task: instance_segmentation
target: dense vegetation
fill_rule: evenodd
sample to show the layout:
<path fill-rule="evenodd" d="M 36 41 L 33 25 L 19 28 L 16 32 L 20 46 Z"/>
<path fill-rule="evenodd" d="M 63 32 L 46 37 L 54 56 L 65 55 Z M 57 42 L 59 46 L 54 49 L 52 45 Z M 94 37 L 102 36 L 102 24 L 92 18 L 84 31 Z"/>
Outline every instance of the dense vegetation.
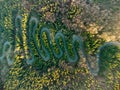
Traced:
<path fill-rule="evenodd" d="M 72 56 L 73 54 L 71 45 L 72 35 L 77 34 L 75 35 L 81 36 L 84 42 L 84 47 L 90 62 L 96 64 L 96 53 L 100 51 L 97 49 L 107 41 L 105 37 L 101 37 L 106 30 L 114 30 L 110 27 L 112 19 L 112 15 L 120 9 L 118 7 L 120 4 L 119 0 L 112 0 L 108 1 L 102 0 L 47 0 L 5 0 L 0 2 L 0 39 L 0 56 L 5 55 L 2 61 L 0 58 L 0 87 L 6 90 L 112 90 L 116 89 L 119 84 L 120 86 L 120 47 L 116 46 L 109 46 L 102 50 L 105 53 L 100 53 L 101 58 L 100 66 L 100 70 L 97 76 L 93 76 L 90 72 L 87 65 L 85 60 L 80 52 L 78 52 L 80 55 L 80 59 L 75 63 L 69 63 L 65 54 L 61 59 L 56 59 L 50 52 L 51 58 L 46 62 L 40 57 L 38 52 L 34 45 L 34 41 L 31 35 L 29 39 L 29 28 L 31 31 L 33 27 L 34 29 L 35 22 L 30 23 L 30 18 L 35 17 L 39 23 L 37 28 L 36 26 L 36 39 L 39 46 L 40 46 L 39 39 L 37 36 L 39 36 L 39 31 L 42 26 L 48 27 L 51 31 L 51 36 L 55 51 L 59 51 L 54 40 L 54 36 L 57 32 L 61 32 L 64 34 L 67 41 L 70 54 Z M 5 48 L 5 53 L 3 49 L 5 41 L 9 41 L 12 46 L 10 53 L 7 53 L 9 46 Z M 45 33 L 42 37 L 43 37 L 46 48 L 50 51 L 51 50 Z M 31 58 L 33 54 L 34 56 L 35 62 L 31 65 L 26 64 L 26 60 Z M 9 65 L 7 61 L 7 55 L 10 54 L 10 59 L 15 61 L 13 65 Z M 18 26 L 15 21 L 17 15 L 22 15 L 22 22 L 18 21 Z M 23 37 L 22 38 L 19 34 L 15 34 L 20 30 Z M 109 6 L 113 4 L 113 1 L 116 6 Z M 60 39 L 59 41 L 62 47 L 62 43 Z M 113 40 L 108 40 L 111 41 Z M 77 48 L 77 43 L 76 46 Z M 94 66 L 95 69 L 95 65 Z"/>

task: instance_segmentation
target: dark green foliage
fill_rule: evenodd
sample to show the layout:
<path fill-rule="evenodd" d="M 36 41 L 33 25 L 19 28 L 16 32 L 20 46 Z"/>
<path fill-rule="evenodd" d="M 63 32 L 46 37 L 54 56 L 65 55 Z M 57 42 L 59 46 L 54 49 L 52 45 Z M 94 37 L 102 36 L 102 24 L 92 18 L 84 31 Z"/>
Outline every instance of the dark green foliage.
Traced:
<path fill-rule="evenodd" d="M 120 62 L 120 47 L 119 47 L 115 45 L 106 45 L 102 50 L 100 54 L 100 59 L 99 63 L 100 69 L 99 73 L 100 75 L 104 75 L 104 73 L 111 70 L 112 71 L 113 70 L 112 74 L 113 73 L 116 72 L 114 71 L 116 68 L 116 71 L 120 68 L 119 66 Z"/>
<path fill-rule="evenodd" d="M 93 88 L 96 83 L 96 87 L 99 87 L 98 83 L 91 74 L 88 69 L 87 65 L 80 58 L 82 56 L 79 56 L 79 60 L 77 62 L 73 63 L 68 62 L 66 52 L 65 54 L 64 45 L 61 37 L 58 41 L 64 53 L 62 58 L 57 58 L 54 56 L 48 41 L 46 34 L 41 36 L 42 38 L 40 38 L 40 32 L 42 27 L 46 27 L 51 31 L 50 35 L 53 45 L 53 47 L 56 53 L 59 53 L 59 50 L 55 41 L 54 40 L 54 36 L 58 33 L 56 32 L 61 32 L 64 34 L 70 56 L 74 56 L 73 50 L 72 47 L 72 37 L 74 34 L 79 36 L 79 35 L 83 38 L 84 44 L 85 53 L 88 55 L 95 56 L 98 51 L 98 48 L 106 41 L 103 39 L 98 37 L 97 34 L 92 34 L 86 30 L 83 29 L 83 30 L 79 27 L 77 28 L 78 30 L 73 26 L 70 25 L 76 24 L 74 25 L 77 26 L 82 26 L 78 24 L 80 24 L 86 22 L 84 27 L 86 26 L 87 28 L 87 24 L 91 24 L 90 22 L 94 23 L 98 23 L 101 18 L 99 18 L 98 22 L 94 22 L 97 20 L 95 20 L 90 19 L 88 23 L 87 20 L 89 17 L 95 17 L 96 14 L 91 15 L 86 9 L 92 6 L 92 3 L 88 3 L 82 6 L 77 5 L 73 5 L 72 0 L 16 0 L 7 0 L 3 1 L 0 1 L 0 39 L 0 46 L 1 44 L 2 46 L 5 41 L 10 41 L 10 42 L 13 46 L 13 51 L 17 49 L 19 51 L 15 52 L 15 62 L 13 66 L 10 69 L 9 75 L 7 79 L 4 87 L 7 89 L 12 89 L 10 90 L 19 89 L 23 89 L 27 90 L 36 89 L 40 90 L 41 85 L 43 89 L 53 88 L 49 90 L 61 88 L 70 87 L 75 90 L 81 88 L 86 90 L 89 89 Z M 119 57 L 120 50 L 118 47 L 114 46 L 109 46 L 102 50 L 102 53 L 100 53 L 100 68 L 99 75 L 102 75 L 105 71 L 110 70 L 115 71 L 113 70 L 120 71 L 120 66 L 119 68 L 120 63 L 118 59 Z M 21 40 L 25 37 L 21 37 L 24 35 L 17 35 L 16 27 L 15 25 L 17 24 L 15 21 L 17 15 L 21 15 L 23 18 L 26 14 L 27 19 L 25 18 L 24 17 L 22 23 L 26 22 L 25 23 L 24 28 L 22 25 L 18 24 L 17 26 L 22 33 L 27 37 L 26 40 Z M 40 40 L 42 39 L 43 40 L 45 48 L 49 51 L 50 55 L 50 60 L 46 61 L 44 61 L 42 57 L 39 55 L 38 50 L 41 50 L 43 55 L 47 55 L 46 54 L 41 48 L 41 44 Z M 34 57 L 35 62 L 31 65 L 26 65 L 26 60 L 28 55 L 31 60 L 32 54 Z M 109 2 L 110 1 L 100 0 L 94 0 L 94 2 L 98 3 L 102 3 L 104 4 Z M 34 27 L 37 23 L 34 21 L 30 23 L 30 18 L 35 18 L 37 19 L 35 20 L 39 22 L 37 26 L 38 27 Z M 75 44 L 76 50 L 78 50 L 79 43 L 77 41 Z M 0 78 L 0 86 L 2 85 L 3 88 L 4 83 Z M 98 9 L 92 7 L 91 11 L 98 10 L 99 10 L 99 6 Z M 31 30 L 36 30 L 34 34 L 35 34 L 33 38 L 33 31 Z M 0 47 L 0 55 L 2 52 L 2 47 Z M 85 15 L 85 18 L 80 19 L 80 15 L 84 17 Z M 37 43 L 39 48 L 36 47 L 35 43 Z M 79 22 L 74 21 L 75 17 L 78 21 Z M 64 22 L 64 20 L 62 19 L 64 19 L 69 22 Z M 26 46 L 22 45 L 27 42 Z M 100 12 L 95 11 L 98 15 L 99 13 Z M 28 49 L 28 54 L 27 56 L 26 52 Z M 2 68 L 0 65 L 0 70 L 1 72 Z M 86 7 L 84 8 L 80 8 L 84 6 Z M 27 31 L 23 33 L 22 31 Z M 86 13 L 84 13 L 84 9 Z M 19 19 L 17 22 L 19 23 Z M 21 27 L 22 29 L 21 31 L 20 29 Z M 25 47 L 27 47 L 26 51 Z M 4 35 L 4 37 L 1 36 Z M 18 46 L 15 45 L 18 44 Z M 68 85 L 65 84 L 68 83 Z M 77 33 L 80 32 L 82 33 Z M 15 38 L 17 37 L 18 39 Z"/>
<path fill-rule="evenodd" d="M 102 45 L 104 45 L 102 44 L 106 41 L 104 39 L 97 37 L 98 36 L 94 34 L 94 35 L 89 32 L 84 32 L 80 35 L 82 35 L 84 39 L 84 47 L 86 51 L 86 53 L 92 55 L 96 55 L 98 48 Z"/>

